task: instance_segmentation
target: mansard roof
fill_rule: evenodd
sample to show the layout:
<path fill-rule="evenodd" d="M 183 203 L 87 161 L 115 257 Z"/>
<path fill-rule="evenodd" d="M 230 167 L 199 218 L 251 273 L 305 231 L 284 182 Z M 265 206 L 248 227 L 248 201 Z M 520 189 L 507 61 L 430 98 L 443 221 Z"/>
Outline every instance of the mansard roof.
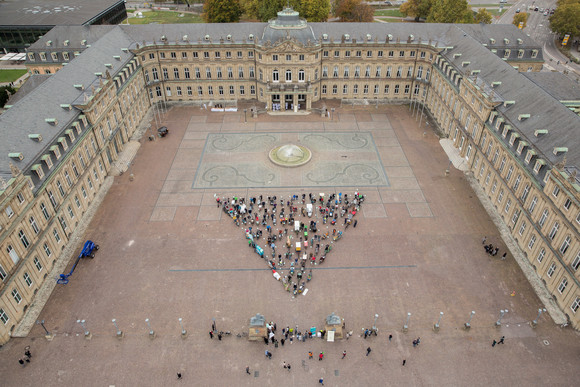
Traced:
<path fill-rule="evenodd" d="M 105 74 L 107 70 L 112 74 L 116 73 L 133 57 L 133 53 L 121 51 L 121 47 L 127 47 L 132 41 L 121 28 L 114 28 L 90 47 L 72 63 L 64 67 L 42 83 L 32 92 L 28 94 L 18 101 L 0 116 L 0 176 L 5 178 L 10 177 L 10 163 L 14 164 L 25 173 L 41 155 L 47 152 L 50 147 L 62 133 L 79 115 L 80 111 L 74 108 L 65 110 L 60 104 L 71 104 L 85 92 L 73 86 L 78 85 L 90 86 L 97 78 L 96 72 Z M 21 161 L 7 156 L 11 153 L 20 153 L 24 156 Z M 39 142 L 29 138 L 28 134 L 40 134 L 43 140 Z M 55 119 L 56 124 L 47 123 L 45 119 Z M 105 63 L 111 64 L 113 68 L 106 68 Z M 119 56 L 120 60 L 115 60 L 112 56 Z"/>
<path fill-rule="evenodd" d="M 491 38 L 502 47 L 538 49 L 541 59 L 541 47 L 514 26 L 496 25 L 462 25 L 413 23 L 305 23 L 291 12 L 268 23 L 204 24 L 98 26 L 56 27 L 40 42 L 32 47 L 35 51 L 45 46 L 49 39 L 56 49 L 65 47 L 64 40 L 72 47 L 79 47 L 78 42 L 87 41 L 83 54 L 45 81 L 35 91 L 24 97 L 0 117 L 0 174 L 10 174 L 9 163 L 14 163 L 24 170 L 49 147 L 50 143 L 79 113 L 77 109 L 65 110 L 59 105 L 72 103 L 82 97 L 83 91 L 75 88 L 74 84 L 92 85 L 97 78 L 95 73 L 105 74 L 107 70 L 114 76 L 134 55 L 128 48 L 134 48 L 139 44 L 166 44 L 170 47 L 176 45 L 213 44 L 217 47 L 243 43 L 252 44 L 259 48 L 269 46 L 289 37 L 303 44 L 348 46 L 355 38 L 357 42 L 388 44 L 404 43 L 411 44 L 432 44 L 462 73 L 479 69 L 478 82 L 490 85 L 495 81 L 502 83 L 493 90 L 505 100 L 514 100 L 515 104 L 497 108 L 528 141 L 538 148 L 551 163 L 561 162 L 562 154 L 554 155 L 553 148 L 565 145 L 571 150 L 567 153 L 568 163 L 580 165 L 580 118 L 555 99 L 551 95 L 496 55 L 490 53 Z M 42 134 L 45 140 L 39 144 L 27 138 L 30 133 Z M 10 159 L 8 153 L 20 152 L 25 156 L 21 162 Z M 535 130 L 549 128 L 549 134 L 541 137 L 534 136 Z M 56 128 L 46 123 L 45 118 L 55 118 L 59 124 Z M 519 114 L 530 114 L 530 118 L 518 121 Z M 462 53 L 461 57 L 454 57 L 453 53 Z M 113 68 L 106 68 L 104 64 L 112 64 Z M 466 68 L 462 62 L 469 62 Z"/>
<path fill-rule="evenodd" d="M 489 55 L 486 48 L 477 43 L 476 39 L 464 32 L 464 25 L 459 25 L 454 29 L 449 31 L 448 37 L 454 42 L 452 48 L 443 51 L 442 54 L 448 62 L 452 63 L 459 72 L 466 75 L 478 70 L 477 78 L 481 79 L 490 86 L 495 82 L 493 90 L 501 96 L 504 101 L 514 101 L 514 104 L 499 104 L 496 109 L 520 136 L 520 139 L 532 144 L 543 155 L 539 156 L 553 164 L 561 162 L 566 155 L 568 164 L 575 165 L 580 165 L 580 117 L 571 111 L 546 91 L 528 79 L 524 74 L 517 71 L 504 60 L 495 55 Z M 556 147 L 566 147 L 570 150 L 565 153 L 553 153 Z M 537 136 L 536 131 L 540 129 L 548 129 L 548 134 Z"/>

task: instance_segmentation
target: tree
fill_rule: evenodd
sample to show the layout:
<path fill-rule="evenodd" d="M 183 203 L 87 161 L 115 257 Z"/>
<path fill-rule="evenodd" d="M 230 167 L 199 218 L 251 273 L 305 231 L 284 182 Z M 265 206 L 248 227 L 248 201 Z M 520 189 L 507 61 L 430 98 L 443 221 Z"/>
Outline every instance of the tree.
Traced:
<path fill-rule="evenodd" d="M 311 22 L 322 22 L 327 20 L 331 7 L 330 0 L 293 0 L 289 1 L 285 0 L 240 0 L 243 10 L 249 18 L 255 18 L 264 22 L 277 17 L 277 13 L 283 10 L 288 5 L 300 14 L 300 17 L 304 18 Z"/>
<path fill-rule="evenodd" d="M 238 22 L 242 13 L 242 9 L 238 0 L 206 0 L 204 6 L 204 11 L 203 16 L 205 21 L 209 23 L 227 23 Z"/>
<path fill-rule="evenodd" d="M 562 36 L 569 33 L 572 37 L 580 35 L 580 0 L 568 0 L 564 1 L 560 0 L 554 14 L 550 16 L 551 30 Z"/>
<path fill-rule="evenodd" d="M 0 108 L 4 107 L 7 101 L 8 103 L 9 95 L 15 94 L 15 89 L 12 87 L 8 85 L 9 86 L 1 86 L 0 89 Z"/>
<path fill-rule="evenodd" d="M 492 22 L 492 15 L 484 8 L 479 8 L 479 9 L 475 16 L 475 22 L 478 23 L 491 24 Z"/>
<path fill-rule="evenodd" d="M 519 25 L 522 21 L 523 23 L 523 28 L 525 28 L 527 24 L 528 16 L 529 18 L 529 13 L 523 12 L 522 12 L 515 15 L 512 23 L 518 27 L 519 29 Z"/>
<path fill-rule="evenodd" d="M 362 0 L 339 0 L 337 6 L 335 15 L 339 18 L 341 22 L 372 22 L 374 19 L 374 11 L 371 6 L 367 4 L 362 2 Z"/>
<path fill-rule="evenodd" d="M 330 4 L 330 0 L 301 0 L 300 5 L 299 11 L 302 17 L 306 18 L 309 22 L 323 22 L 327 20 L 329 15 L 331 6 Z"/>
<path fill-rule="evenodd" d="M 427 18 L 430 12 L 431 8 L 433 4 L 433 0 L 410 0 L 402 4 L 400 8 L 400 12 L 406 16 L 411 16 L 415 17 L 415 21 L 419 21 L 420 18 Z"/>
<path fill-rule="evenodd" d="M 432 6 L 428 17 L 427 18 L 427 22 L 432 23 L 473 23 L 474 20 L 472 11 L 466 0 L 435 0 Z"/>

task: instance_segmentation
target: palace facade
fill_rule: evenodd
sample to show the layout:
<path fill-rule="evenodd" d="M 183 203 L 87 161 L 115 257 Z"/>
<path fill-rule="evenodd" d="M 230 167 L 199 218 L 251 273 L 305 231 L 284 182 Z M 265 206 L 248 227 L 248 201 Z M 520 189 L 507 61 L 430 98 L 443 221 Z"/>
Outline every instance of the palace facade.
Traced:
<path fill-rule="evenodd" d="M 349 103 L 420 103 L 455 145 L 457 154 L 465 159 L 472 173 L 497 209 L 538 276 L 575 328 L 580 328 L 580 235 L 580 180 L 575 176 L 580 160 L 580 117 L 528 78 L 524 72 L 540 71 L 543 61 L 541 47 L 512 25 L 391 24 L 377 23 L 307 23 L 289 8 L 268 23 L 56 27 L 28 49 L 27 64 L 31 72 L 54 74 L 30 94 L 22 98 L 0 116 L 0 246 L 0 343 L 6 342 L 27 311 L 43 283 L 56 280 L 50 273 L 75 227 L 91 203 L 114 162 L 150 108 L 161 101 L 236 107 L 241 100 L 255 106 L 254 114 L 274 114 L 279 110 L 307 113 L 315 110 L 324 115 L 325 100 L 339 99 Z"/>

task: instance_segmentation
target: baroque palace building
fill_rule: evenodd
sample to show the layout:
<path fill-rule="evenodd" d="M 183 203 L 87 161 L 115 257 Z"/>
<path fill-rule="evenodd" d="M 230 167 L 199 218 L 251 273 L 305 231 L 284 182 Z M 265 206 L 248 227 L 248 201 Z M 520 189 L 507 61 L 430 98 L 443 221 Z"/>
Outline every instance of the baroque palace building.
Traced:
<path fill-rule="evenodd" d="M 336 99 L 351 103 L 420 103 L 442 132 L 453 141 L 457 154 L 464 158 L 471 172 L 494 205 L 536 273 L 576 330 L 580 327 L 580 184 L 576 166 L 580 165 L 580 118 L 573 110 L 580 98 L 571 90 L 571 98 L 557 94 L 570 105 L 565 107 L 541 82 L 542 48 L 512 25 L 391 24 L 377 23 L 307 23 L 289 8 L 268 23 L 119 26 L 57 26 L 27 50 L 27 66 L 33 74 L 54 74 L 12 105 L 0 117 L 0 335 L 0 344 L 5 343 L 34 301 L 36 292 L 59 275 L 51 271 L 75 228 L 84 215 L 116 159 L 150 109 L 162 101 L 237 108 L 238 103 L 254 107 L 252 114 L 325 112 L 325 100 Z"/>

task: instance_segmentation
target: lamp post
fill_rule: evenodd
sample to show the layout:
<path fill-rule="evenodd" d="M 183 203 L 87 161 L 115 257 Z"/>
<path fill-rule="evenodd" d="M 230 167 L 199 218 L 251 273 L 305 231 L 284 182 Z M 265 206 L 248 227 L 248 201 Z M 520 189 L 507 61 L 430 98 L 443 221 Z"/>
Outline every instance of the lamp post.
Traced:
<path fill-rule="evenodd" d="M 535 327 L 538 323 L 538 321 L 540 317 L 543 312 L 546 312 L 546 309 L 544 308 L 539 308 L 538 310 L 538 314 L 535 320 L 532 321 L 532 326 Z"/>
<path fill-rule="evenodd" d="M 506 313 L 509 311 L 506 309 L 504 310 L 500 310 L 500 314 L 498 319 L 496 323 L 496 326 L 501 326 L 501 320 L 505 314 Z"/>
<path fill-rule="evenodd" d="M 407 332 L 408 330 L 409 323 L 410 321 L 411 313 L 409 313 L 411 312 L 407 313 L 407 319 L 405 325 L 403 327 L 403 332 Z"/>
<path fill-rule="evenodd" d="M 437 323 L 435 324 L 434 325 L 434 331 L 437 332 L 438 332 L 440 328 L 440 324 L 443 316 L 444 314 L 444 312 L 440 312 L 439 318 Z"/>
<path fill-rule="evenodd" d="M 244 123 L 247 123 L 247 109 L 242 110 L 244 111 Z"/>
<path fill-rule="evenodd" d="M 45 322 L 45 320 L 41 320 L 37 321 L 37 324 L 41 325 L 45 332 L 45 337 L 48 341 L 52 341 L 52 340 L 54 337 L 54 335 L 50 333 L 47 329 L 44 324 Z"/>
<path fill-rule="evenodd" d="M 376 314 L 374 316 L 374 323 L 372 328 L 376 335 L 377 330 L 376 325 L 377 320 L 379 316 L 380 315 Z"/>
<path fill-rule="evenodd" d="M 186 337 L 187 333 L 188 332 L 184 329 L 182 321 L 182 320 L 181 316 L 178 320 L 180 324 L 181 330 L 181 337 L 184 339 Z"/>
<path fill-rule="evenodd" d="M 464 323 L 466 324 L 464 325 L 466 330 L 469 330 L 471 326 L 470 327 L 470 323 L 472 319 L 475 314 L 475 311 L 471 311 L 471 312 L 468 322 Z"/>
<path fill-rule="evenodd" d="M 212 318 L 212 330 L 213 332 L 217 332 L 216 321 L 216 319 L 214 318 Z"/>
<path fill-rule="evenodd" d="M 92 335 L 88 329 L 87 329 L 85 324 L 86 322 L 84 319 L 82 320 L 77 320 L 77 324 L 78 322 L 82 327 L 84 331 L 84 335 L 86 339 L 91 339 Z"/>
<path fill-rule="evenodd" d="M 116 319 L 112 319 L 112 323 L 113 323 L 116 329 L 116 335 L 119 339 L 123 337 L 124 335 L 124 334 L 119 328 L 117 324 Z"/>
<path fill-rule="evenodd" d="M 149 328 L 149 336 L 151 339 L 155 338 L 155 333 L 151 326 L 149 318 L 146 318 L 145 321 Z"/>
<path fill-rule="evenodd" d="M 334 114 L 335 110 L 335 108 L 331 108 L 331 121 L 333 121 Z"/>

